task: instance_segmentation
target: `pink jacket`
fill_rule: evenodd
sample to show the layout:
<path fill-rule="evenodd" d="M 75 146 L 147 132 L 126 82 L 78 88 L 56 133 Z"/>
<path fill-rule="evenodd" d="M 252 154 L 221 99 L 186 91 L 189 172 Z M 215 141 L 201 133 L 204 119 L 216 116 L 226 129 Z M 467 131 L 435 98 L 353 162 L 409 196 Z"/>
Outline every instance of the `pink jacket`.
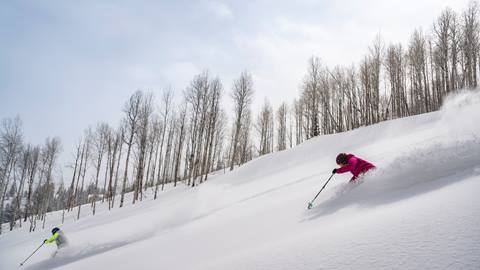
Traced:
<path fill-rule="evenodd" d="M 376 167 L 373 164 L 369 162 L 359 158 L 351 154 L 348 154 L 347 157 L 348 162 L 347 165 L 337 169 L 336 172 L 337 173 L 341 174 L 346 172 L 350 172 L 354 175 L 353 176 L 350 181 L 354 181 L 359 175 L 368 171 Z"/>

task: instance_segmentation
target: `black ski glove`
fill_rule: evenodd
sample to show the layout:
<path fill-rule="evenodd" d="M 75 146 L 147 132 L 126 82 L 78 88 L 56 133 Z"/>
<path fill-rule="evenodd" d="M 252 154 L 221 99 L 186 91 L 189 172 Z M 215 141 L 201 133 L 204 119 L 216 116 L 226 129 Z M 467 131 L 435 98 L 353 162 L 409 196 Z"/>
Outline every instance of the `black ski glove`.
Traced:
<path fill-rule="evenodd" d="M 47 243 L 48 240 L 46 238 L 43 242 L 44 244 Z"/>
<path fill-rule="evenodd" d="M 337 170 L 336 167 L 334 170 L 333 168 L 332 174 L 336 174 Z"/>

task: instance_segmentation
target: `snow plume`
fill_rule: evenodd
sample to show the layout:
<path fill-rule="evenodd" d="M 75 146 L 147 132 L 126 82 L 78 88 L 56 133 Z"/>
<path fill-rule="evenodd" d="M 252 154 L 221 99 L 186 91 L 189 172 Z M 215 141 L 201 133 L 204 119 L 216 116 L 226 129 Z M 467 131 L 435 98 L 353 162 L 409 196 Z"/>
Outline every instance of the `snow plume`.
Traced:
<path fill-rule="evenodd" d="M 480 90 L 474 90 L 476 91 L 469 90 L 465 90 L 457 94 L 448 96 L 445 101 L 445 102 L 440 111 L 440 119 L 438 122 L 438 128 L 447 130 L 450 134 L 450 138 L 460 139 L 471 138 L 476 138 L 480 139 Z"/>
<path fill-rule="evenodd" d="M 348 206 L 355 206 L 360 208 L 377 206 L 416 196 L 460 181 L 471 175 L 480 175 L 480 123 L 480 91 L 466 91 L 450 96 L 445 102 L 431 131 L 432 136 L 416 144 L 406 146 L 399 151 L 390 151 L 375 163 L 378 168 L 364 175 L 356 185 L 344 183 L 334 188 L 331 195 L 319 208 L 314 216 L 330 214 Z M 378 145 L 385 145 L 381 141 Z"/>
<path fill-rule="evenodd" d="M 437 189 L 464 179 L 469 175 L 480 175 L 480 142 L 473 140 L 457 142 L 447 144 L 433 144 L 427 147 L 410 149 L 378 164 L 379 168 L 365 175 L 354 185 L 346 183 L 338 186 L 333 190 L 333 194 L 324 202 L 322 202 L 316 215 L 327 215 L 349 206 L 354 206 L 362 208 L 368 208 L 393 203 L 399 200 L 410 198 Z"/>

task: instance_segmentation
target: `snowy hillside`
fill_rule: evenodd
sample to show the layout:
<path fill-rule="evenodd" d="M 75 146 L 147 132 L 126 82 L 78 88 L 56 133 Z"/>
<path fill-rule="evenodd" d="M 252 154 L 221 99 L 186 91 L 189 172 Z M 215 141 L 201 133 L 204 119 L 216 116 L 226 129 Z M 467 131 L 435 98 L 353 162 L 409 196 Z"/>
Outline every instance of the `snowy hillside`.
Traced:
<path fill-rule="evenodd" d="M 75 223 L 70 215 L 62 227 L 72 244 L 54 258 L 49 258 L 56 248 L 52 245 L 44 247 L 21 268 L 28 269 L 63 269 L 67 270 L 104 269 L 181 269 L 220 269 L 306 269 L 480 269 L 480 92 L 469 92 L 451 98 L 439 112 L 386 122 L 345 133 L 315 138 L 293 149 L 261 157 L 230 173 L 213 176 L 208 182 L 192 189 L 183 186 L 163 192 L 157 201 L 151 200 L 109 212 L 102 208 L 95 217 L 86 216 Z M 0 235 L 0 269 L 18 269 L 20 264 L 49 234 L 51 227 L 59 225 L 62 213 L 51 213 L 47 229 L 28 234 L 26 228 Z M 372 162 L 379 168 L 364 178 L 360 184 L 348 184 L 349 175 L 335 175 L 310 210 L 306 209 L 308 203 L 327 179 L 335 165 L 334 159 L 338 152 L 351 152 Z"/>

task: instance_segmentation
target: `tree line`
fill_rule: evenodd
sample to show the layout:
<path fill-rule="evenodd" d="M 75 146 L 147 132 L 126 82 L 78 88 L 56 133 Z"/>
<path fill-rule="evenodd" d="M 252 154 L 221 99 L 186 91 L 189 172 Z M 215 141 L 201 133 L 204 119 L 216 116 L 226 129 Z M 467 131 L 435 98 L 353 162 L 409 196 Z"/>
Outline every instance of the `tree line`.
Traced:
<path fill-rule="evenodd" d="M 300 96 L 292 106 L 295 122 L 297 143 L 315 136 L 345 131 L 391 119 L 409 116 L 438 110 L 447 95 L 460 89 L 473 89 L 477 87 L 478 72 L 480 68 L 479 55 L 479 7 L 477 2 L 471 2 L 461 15 L 448 8 L 443 11 L 433 24 L 430 31 L 426 32 L 419 28 L 414 31 L 407 46 L 397 43 L 385 44 L 378 35 L 359 64 L 347 67 L 339 66 L 331 68 L 323 65 L 318 57 L 312 57 L 309 61 L 306 77 L 303 82 Z"/>
<path fill-rule="evenodd" d="M 41 223 L 45 227 L 46 213 L 61 209 L 63 213 L 74 212 L 75 219 L 80 219 L 82 206 L 90 205 L 91 214 L 95 215 L 98 203 L 106 204 L 107 209 L 124 206 L 128 198 L 133 205 L 151 195 L 155 200 L 167 184 L 176 187 L 179 183 L 193 187 L 206 181 L 212 172 L 231 170 L 259 156 L 290 148 L 316 136 L 341 132 L 384 121 L 438 110 L 447 95 L 460 89 L 473 89 L 477 87 L 477 77 L 480 69 L 479 52 L 479 8 L 477 2 L 471 2 L 460 15 L 447 7 L 437 18 L 429 31 L 415 29 L 406 48 L 400 44 L 384 44 L 380 36 L 376 38 L 358 65 L 329 67 L 323 64 L 319 57 L 313 56 L 308 62 L 307 71 L 300 88 L 299 96 L 290 104 L 284 102 L 274 109 L 267 97 L 257 114 L 253 112 L 254 82 L 251 73 L 243 71 L 233 82 L 227 97 L 222 81 L 206 71 L 195 76 L 183 92 L 179 101 L 175 102 L 174 91 L 169 88 L 162 91 L 157 103 L 153 92 L 137 91 L 123 104 L 123 114 L 119 125 L 114 127 L 104 121 L 84 130 L 73 150 L 68 179 L 63 179 L 63 169 L 57 161 L 62 148 L 60 138 L 47 138 L 44 144 L 36 146 L 24 142 L 21 121 L 18 117 L 3 119 L 0 124 L 0 223 L 7 223 L 10 230 L 27 223 L 31 232 Z M 234 106 L 228 111 L 222 107 L 223 98 L 230 98 Z M 229 121 L 229 113 L 233 119 Z"/>

